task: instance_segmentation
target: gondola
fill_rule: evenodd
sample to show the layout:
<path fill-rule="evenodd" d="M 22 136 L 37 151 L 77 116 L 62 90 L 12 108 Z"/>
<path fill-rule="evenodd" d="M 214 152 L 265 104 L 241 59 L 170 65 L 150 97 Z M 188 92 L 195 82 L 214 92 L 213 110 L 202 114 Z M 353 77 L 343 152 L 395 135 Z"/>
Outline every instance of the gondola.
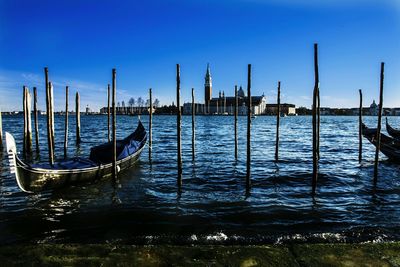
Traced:
<path fill-rule="evenodd" d="M 10 163 L 11 173 L 15 174 L 16 180 L 19 187 L 22 191 L 30 193 L 39 192 L 45 190 L 50 190 L 63 187 L 74 184 L 93 181 L 112 176 L 112 154 L 113 144 L 110 142 L 97 146 L 91 148 L 89 159 L 78 157 L 57 161 L 52 166 L 48 163 L 28 164 L 22 161 L 18 156 L 15 141 L 13 137 L 10 133 L 6 133 L 6 137 L 7 151 Z M 147 141 L 147 133 L 142 123 L 139 120 L 139 124 L 134 132 L 124 139 L 117 141 L 117 170 L 121 171 L 128 168 L 133 165 L 140 155 Z"/>
<path fill-rule="evenodd" d="M 388 134 L 394 138 L 399 139 L 400 139 L 400 130 L 397 130 L 391 127 L 388 122 L 388 120 L 386 117 L 386 126 L 387 132 L 390 133 Z"/>
<path fill-rule="evenodd" d="M 400 162 L 400 140 L 391 137 L 381 133 L 381 140 L 380 151 L 385 155 L 391 160 L 396 162 Z M 362 130 L 363 136 L 369 140 L 375 147 L 376 145 L 376 137 L 377 129 L 375 128 L 369 128 L 363 124 L 362 126 Z"/>

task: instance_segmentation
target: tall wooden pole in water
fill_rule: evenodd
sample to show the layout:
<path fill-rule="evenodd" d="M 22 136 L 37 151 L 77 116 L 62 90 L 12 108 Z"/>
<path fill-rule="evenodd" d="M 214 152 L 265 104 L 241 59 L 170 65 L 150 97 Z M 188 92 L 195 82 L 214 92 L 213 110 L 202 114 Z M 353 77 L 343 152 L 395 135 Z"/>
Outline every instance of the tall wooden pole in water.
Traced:
<path fill-rule="evenodd" d="M 152 121 L 153 109 L 152 92 L 152 88 L 150 88 L 149 91 L 149 100 L 150 104 L 149 117 L 149 159 L 151 159 L 152 145 Z"/>
<path fill-rule="evenodd" d="M 177 106 L 178 110 L 177 111 L 177 151 L 178 175 L 178 179 L 177 184 L 178 182 L 178 187 L 181 187 L 182 183 L 182 165 L 181 144 L 181 118 L 180 97 L 180 66 L 178 63 L 176 66 L 176 73 L 177 89 L 176 87 Z"/>
<path fill-rule="evenodd" d="M 39 139 L 38 122 L 38 118 L 37 101 L 37 88 L 35 87 L 33 87 L 34 99 L 34 116 L 35 134 L 35 139 L 36 149 L 36 153 L 38 153 L 40 152 L 39 143 Z"/>
<path fill-rule="evenodd" d="M 108 125 L 107 123 L 108 129 L 108 142 L 112 141 L 111 140 L 110 135 L 110 84 L 108 84 L 108 106 L 107 110 L 108 120 Z"/>
<path fill-rule="evenodd" d="M 50 106 L 50 123 L 51 137 L 53 150 L 54 152 L 55 146 L 55 132 L 54 123 L 55 125 L 54 118 L 54 101 L 53 86 L 52 82 L 49 82 L 49 88 Z"/>
<path fill-rule="evenodd" d="M 23 103 L 24 123 L 24 155 L 30 155 L 32 151 L 32 136 L 31 117 L 31 99 L 30 95 L 29 90 L 26 86 L 23 86 Z"/>
<path fill-rule="evenodd" d="M 117 157 L 116 152 L 117 154 L 116 147 L 117 142 L 116 137 L 116 107 L 115 103 L 116 99 L 116 69 L 112 69 L 112 140 L 113 144 L 112 157 L 113 159 L 112 164 L 113 172 L 112 170 L 112 175 L 114 182 L 117 178 L 117 164 L 116 166 Z"/>
<path fill-rule="evenodd" d="M 47 134 L 48 148 L 49 162 L 52 166 L 54 163 L 54 155 L 52 138 L 50 118 L 50 98 L 48 72 L 48 68 L 46 67 L 44 68 L 45 78 L 46 98 L 46 118 Z"/>
<path fill-rule="evenodd" d="M 238 135 L 237 137 L 238 131 L 237 127 L 238 117 L 238 98 L 237 85 L 235 85 L 235 101 L 234 118 L 234 126 L 235 144 L 234 143 L 235 151 L 235 158 L 237 161 L 238 157 Z"/>
<path fill-rule="evenodd" d="M 317 101 L 318 95 L 319 81 L 318 60 L 318 44 L 314 44 L 314 58 L 315 78 L 315 82 L 313 94 L 313 102 L 312 117 L 313 139 L 313 145 L 312 143 L 313 150 L 313 166 L 312 187 L 312 193 L 315 194 L 318 176 L 318 155 L 317 151 L 318 147 L 317 126 Z"/>
<path fill-rule="evenodd" d="M 26 88 L 26 103 L 27 121 L 27 151 L 30 155 L 32 152 L 32 132 L 31 113 L 31 95 L 28 88 Z"/>
<path fill-rule="evenodd" d="M 65 97 L 66 100 L 65 105 L 65 120 L 64 143 L 64 156 L 66 159 L 67 155 L 68 139 L 68 94 L 69 88 L 70 87 L 66 86 Z"/>
<path fill-rule="evenodd" d="M 277 109 L 276 134 L 276 139 L 275 156 L 275 161 L 278 161 L 279 159 L 279 137 L 280 119 L 280 89 L 281 83 L 282 82 L 278 81 L 278 85 L 277 100 Z"/>
<path fill-rule="evenodd" d="M 362 159 L 362 91 L 363 90 L 359 89 L 360 100 L 359 111 L 359 163 L 361 163 Z"/>
<path fill-rule="evenodd" d="M 76 104 L 75 108 L 76 112 L 76 145 L 79 145 L 81 141 L 80 134 L 80 100 L 80 96 L 78 92 L 76 92 L 76 99 L 75 104 Z"/>
<path fill-rule="evenodd" d="M 252 110 L 251 103 L 251 64 L 248 64 L 248 78 L 247 91 L 248 95 L 247 108 L 247 154 L 246 175 L 246 188 L 249 189 L 251 185 L 250 177 L 251 175 L 251 167 L 250 169 L 251 161 L 251 145 L 250 141 L 251 137 L 251 108 Z"/>
<path fill-rule="evenodd" d="M 25 157 L 27 153 L 27 109 L 26 105 L 27 99 L 26 101 L 27 96 L 26 91 L 26 86 L 23 86 L 23 116 L 24 126 L 23 143 L 23 153 Z"/>
<path fill-rule="evenodd" d="M 320 90 L 318 85 L 317 96 L 317 158 L 319 162 L 320 156 Z"/>
<path fill-rule="evenodd" d="M 383 106 L 383 94 L 384 74 L 384 62 L 381 63 L 380 84 L 380 93 L 379 104 L 378 119 L 378 123 L 376 135 L 376 150 L 375 154 L 374 175 L 374 184 L 377 184 L 378 168 L 379 154 L 381 142 L 381 121 Z"/>
<path fill-rule="evenodd" d="M 194 88 L 192 88 L 192 159 L 194 162 L 195 158 L 195 103 Z"/>

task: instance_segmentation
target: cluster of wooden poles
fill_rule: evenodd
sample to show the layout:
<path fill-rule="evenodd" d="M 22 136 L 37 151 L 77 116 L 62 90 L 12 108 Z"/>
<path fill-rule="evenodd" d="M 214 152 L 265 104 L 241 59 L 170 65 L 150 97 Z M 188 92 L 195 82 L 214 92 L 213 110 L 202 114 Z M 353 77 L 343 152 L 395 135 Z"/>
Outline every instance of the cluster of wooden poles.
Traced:
<path fill-rule="evenodd" d="M 316 192 L 318 177 L 318 164 L 320 157 L 320 125 L 321 123 L 319 78 L 318 57 L 318 44 L 314 44 L 314 77 L 315 77 L 313 93 L 312 116 L 312 152 L 313 160 L 312 183 L 312 194 L 314 195 Z M 251 123 L 252 112 L 251 101 L 251 64 L 248 65 L 247 86 L 247 135 L 246 158 L 246 189 L 249 190 L 251 186 Z M 180 103 L 180 66 L 178 63 L 176 71 L 177 75 L 176 79 L 177 83 L 177 104 L 178 108 L 177 117 L 177 152 L 178 174 L 178 186 L 182 187 L 182 170 L 181 127 L 181 119 L 182 113 Z M 380 95 L 377 134 L 377 141 L 375 157 L 374 178 L 374 184 L 377 180 L 380 143 L 380 139 L 383 92 L 383 81 L 384 63 L 381 63 Z M 275 152 L 275 162 L 279 162 L 279 138 L 280 116 L 280 104 L 281 82 L 278 80 L 277 95 L 276 133 Z M 237 86 L 235 86 L 234 130 L 234 151 L 235 159 L 238 159 L 238 132 L 237 128 L 238 114 L 238 97 Z M 195 160 L 195 107 L 194 88 L 192 88 L 192 160 Z M 359 158 L 360 164 L 362 159 L 362 93 L 360 89 L 359 132 Z"/>
<path fill-rule="evenodd" d="M 46 99 L 46 117 L 48 152 L 49 164 L 54 165 L 55 133 L 54 126 L 55 122 L 54 113 L 54 102 L 53 85 L 49 78 L 48 68 L 44 68 L 45 79 Z M 32 133 L 31 110 L 31 106 L 32 98 L 28 86 L 23 86 L 23 108 L 24 126 L 23 151 L 24 157 L 29 157 L 32 153 Z M 37 100 L 37 88 L 33 86 L 33 110 L 35 133 L 35 138 L 36 154 L 40 156 L 39 135 L 39 130 Z M 64 141 L 64 157 L 67 157 L 68 137 L 68 97 L 69 87 L 66 85 L 65 94 L 66 103 L 65 110 L 65 118 Z M 80 134 L 80 97 L 78 92 L 76 92 L 76 104 L 75 108 L 76 116 L 76 144 L 79 145 L 81 141 Z"/>
<path fill-rule="evenodd" d="M 312 117 L 312 147 L 313 161 L 312 184 L 312 194 L 315 194 L 317 185 L 318 175 L 318 164 L 320 157 L 320 100 L 319 81 L 318 58 L 318 45 L 314 43 L 314 62 L 315 80 L 313 94 Z M 48 77 L 48 68 L 44 68 L 46 93 L 46 114 L 49 161 L 52 166 L 54 163 L 54 109 L 53 86 Z M 116 153 L 116 70 L 112 69 L 112 113 L 110 107 L 110 84 L 108 84 L 108 141 L 113 141 L 113 177 L 117 178 Z M 251 186 L 251 118 L 252 114 L 251 99 L 251 64 L 248 65 L 247 86 L 247 135 L 246 158 L 246 187 L 248 191 Z M 24 155 L 32 154 L 31 100 L 31 96 L 28 88 L 24 85 L 23 90 L 24 136 Z M 178 176 L 177 184 L 180 189 L 182 185 L 182 159 L 181 136 L 181 128 L 182 112 L 180 102 L 180 65 L 176 64 L 176 80 L 177 84 L 176 91 L 176 101 L 178 109 L 177 116 L 177 154 Z M 383 100 L 384 63 L 382 61 L 381 66 L 379 107 L 374 172 L 374 183 L 377 183 L 379 154 L 381 137 L 381 123 Z M 279 162 L 279 137 L 280 115 L 280 104 L 281 82 L 278 80 L 277 95 L 277 115 L 275 153 L 275 161 Z M 238 117 L 238 93 L 237 86 L 235 86 L 234 132 L 234 151 L 235 159 L 238 159 L 238 131 L 237 127 Z M 34 86 L 34 116 L 35 134 L 36 152 L 39 153 L 38 114 L 37 107 L 37 90 Z M 65 94 L 66 98 L 65 117 L 64 146 L 64 157 L 67 157 L 68 137 L 68 95 L 69 87 L 66 86 Z M 75 108 L 76 114 L 76 143 L 78 146 L 81 141 L 80 134 L 80 101 L 79 93 L 76 91 L 76 104 Z M 192 88 L 192 160 L 195 160 L 195 105 L 194 88 Z M 151 161 L 152 143 L 152 115 L 153 111 L 152 98 L 152 90 L 150 87 L 149 91 L 150 105 L 149 110 L 149 158 Z M 360 164 L 362 159 L 362 92 L 360 88 L 359 127 L 359 158 Z M 2 134 L 1 111 L 0 114 L 0 144 L 2 144 Z M 110 136 L 110 114 L 112 114 L 112 136 Z"/>
<path fill-rule="evenodd" d="M 50 166 L 54 164 L 54 149 L 55 145 L 54 126 L 54 104 L 53 85 L 49 80 L 48 71 L 48 67 L 44 68 L 46 91 L 46 113 L 48 149 Z M 28 88 L 24 85 L 23 90 L 23 102 L 24 124 L 24 156 L 30 156 L 32 152 L 32 140 L 31 117 L 31 96 Z M 112 69 L 112 124 L 113 162 L 113 178 L 117 179 L 116 150 L 116 74 L 116 70 Z M 69 86 L 66 86 L 65 93 L 65 118 L 64 141 L 64 158 L 67 158 L 68 138 L 68 102 Z M 80 96 L 78 92 L 76 92 L 75 104 L 76 122 L 76 145 L 79 146 L 81 139 L 80 131 L 81 127 L 80 120 Z M 36 151 L 38 155 L 40 151 L 39 144 L 38 110 L 37 109 L 37 90 L 34 86 L 34 117 L 36 145 Z M 108 140 L 110 143 L 110 110 L 110 84 L 108 84 Z M 0 124 L 0 131 L 1 129 L 1 122 Z"/>
<path fill-rule="evenodd" d="M 315 83 L 313 97 L 313 167 L 312 190 L 313 194 L 315 193 L 318 175 L 319 144 L 320 106 L 319 85 L 318 62 L 318 47 L 316 43 L 314 47 Z M 246 156 L 246 189 L 248 193 L 251 187 L 251 123 L 252 112 L 251 89 L 251 64 L 248 64 L 247 79 L 247 133 Z M 177 116 L 177 152 L 178 174 L 178 187 L 182 187 L 182 170 L 181 127 L 181 119 L 182 113 L 180 103 L 180 65 L 177 64 L 176 74 L 177 88 L 176 87 L 177 97 L 176 101 L 178 109 Z M 278 80 L 277 97 L 277 120 L 276 131 L 275 154 L 275 161 L 279 162 L 279 137 L 280 115 L 280 102 L 281 82 Z M 235 96 L 234 119 L 234 153 L 236 161 L 238 157 L 238 131 L 237 127 L 238 117 L 238 94 L 237 85 L 235 85 Z M 192 160 L 195 160 L 195 107 L 194 88 L 192 88 Z"/>

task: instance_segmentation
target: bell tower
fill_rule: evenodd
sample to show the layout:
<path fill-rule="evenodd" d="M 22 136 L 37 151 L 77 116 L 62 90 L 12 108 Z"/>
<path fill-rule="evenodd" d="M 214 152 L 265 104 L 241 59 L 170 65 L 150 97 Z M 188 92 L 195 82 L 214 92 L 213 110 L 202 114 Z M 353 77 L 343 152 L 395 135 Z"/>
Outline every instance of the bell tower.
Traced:
<path fill-rule="evenodd" d="M 212 94 L 212 80 L 210 71 L 210 67 L 208 63 L 207 65 L 207 69 L 205 79 L 205 103 L 207 112 L 209 112 L 209 107 Z"/>

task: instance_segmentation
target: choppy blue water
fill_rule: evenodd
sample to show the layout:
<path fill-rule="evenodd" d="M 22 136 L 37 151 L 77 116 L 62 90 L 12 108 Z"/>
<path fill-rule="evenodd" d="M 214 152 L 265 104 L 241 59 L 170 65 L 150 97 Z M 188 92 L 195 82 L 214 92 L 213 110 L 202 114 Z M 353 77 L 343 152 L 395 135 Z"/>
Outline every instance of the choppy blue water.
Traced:
<path fill-rule="evenodd" d="M 246 117 L 239 117 L 239 160 L 234 159 L 233 117 L 196 117 L 196 161 L 191 160 L 191 117 L 184 115 L 182 128 L 183 170 L 183 185 L 180 194 L 177 187 L 176 138 L 176 116 L 154 116 L 152 160 L 149 161 L 148 148 L 144 151 L 135 167 L 120 175 L 120 183 L 116 186 L 109 180 L 66 188 L 57 191 L 38 194 L 27 194 L 20 191 L 14 178 L 9 172 L 6 153 L 0 163 L 0 244 L 19 242 L 67 242 L 90 243 L 97 242 L 138 243 L 237 243 L 242 244 L 300 242 L 356 242 L 400 240 L 400 173 L 399 166 L 386 160 L 382 153 L 377 187 L 373 187 L 373 162 L 375 148 L 364 139 L 364 161 L 358 164 L 358 117 L 321 117 L 321 149 L 320 172 L 316 197 L 311 196 L 312 155 L 311 150 L 311 116 L 283 117 L 281 123 L 280 162 L 274 163 L 275 135 L 275 117 L 257 117 L 252 123 L 252 187 L 249 195 L 246 194 L 245 180 L 246 170 Z M 79 150 L 74 146 L 75 134 L 74 116 L 70 116 L 69 155 L 87 156 L 91 146 L 107 141 L 107 116 L 82 116 L 82 143 Z M 22 150 L 22 116 L 3 116 L 3 129 L 12 133 L 16 139 L 18 148 Z M 137 117 L 119 116 L 117 137 L 122 138 L 136 127 Z M 64 116 L 56 116 L 56 155 L 63 158 L 63 146 Z M 47 159 L 45 117 L 40 116 L 40 137 L 42 161 Z M 372 126 L 376 124 L 376 117 L 365 117 L 366 124 Z M 393 126 L 400 126 L 400 118 L 390 117 Z M 148 126 L 148 116 L 142 116 L 143 123 Z"/>

